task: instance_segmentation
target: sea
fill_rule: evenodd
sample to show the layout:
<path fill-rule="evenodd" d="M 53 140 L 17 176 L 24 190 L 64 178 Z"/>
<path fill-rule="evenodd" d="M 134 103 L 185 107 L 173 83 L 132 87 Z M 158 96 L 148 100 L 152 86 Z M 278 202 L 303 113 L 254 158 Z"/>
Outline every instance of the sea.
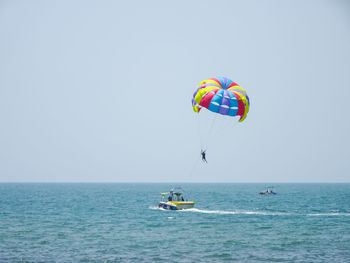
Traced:
<path fill-rule="evenodd" d="M 196 183 L 177 184 L 167 183 L 0 183 L 0 262 L 197 262 L 350 262 L 350 184 L 273 184 L 276 195 L 259 195 L 259 192 L 265 190 L 266 184 Z M 163 210 L 158 208 L 161 193 L 181 185 L 188 198 L 196 202 L 193 209 L 178 211 Z"/>

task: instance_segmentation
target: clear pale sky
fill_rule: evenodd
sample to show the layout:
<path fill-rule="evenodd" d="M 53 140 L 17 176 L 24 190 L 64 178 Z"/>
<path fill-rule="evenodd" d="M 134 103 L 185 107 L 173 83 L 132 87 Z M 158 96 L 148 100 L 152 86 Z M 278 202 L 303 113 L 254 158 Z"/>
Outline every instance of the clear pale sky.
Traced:
<path fill-rule="evenodd" d="M 26 1 L 0 0 L 0 182 L 350 182 L 350 138 L 350 4 L 346 1 L 161 1 Z M 214 76 L 225 76 L 236 82 L 247 91 L 251 101 L 251 107 L 247 119 L 239 125 L 235 119 L 228 123 L 214 122 L 214 131 L 204 139 L 208 141 L 207 165 L 200 162 L 200 130 L 198 126 L 198 116 L 192 111 L 191 100 L 194 90 L 200 81 Z M 200 121 L 210 122 L 210 115 Z"/>

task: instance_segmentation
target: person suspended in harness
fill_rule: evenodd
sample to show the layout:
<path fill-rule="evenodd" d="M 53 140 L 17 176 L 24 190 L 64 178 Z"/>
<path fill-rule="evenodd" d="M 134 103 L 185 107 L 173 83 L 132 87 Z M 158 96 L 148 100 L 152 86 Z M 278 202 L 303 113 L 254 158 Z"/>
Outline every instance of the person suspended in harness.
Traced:
<path fill-rule="evenodd" d="M 201 150 L 202 161 L 207 163 L 206 156 L 206 150 Z"/>

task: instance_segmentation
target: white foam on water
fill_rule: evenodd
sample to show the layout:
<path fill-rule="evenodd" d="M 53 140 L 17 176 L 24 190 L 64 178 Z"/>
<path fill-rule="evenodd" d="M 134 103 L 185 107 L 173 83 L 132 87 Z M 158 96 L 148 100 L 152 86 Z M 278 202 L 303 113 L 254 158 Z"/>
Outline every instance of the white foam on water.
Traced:
<path fill-rule="evenodd" d="M 236 212 L 232 211 L 216 210 L 204 210 L 195 208 L 191 208 L 191 209 L 180 210 L 183 212 L 193 212 L 209 214 L 236 214 Z"/>
<path fill-rule="evenodd" d="M 182 210 L 180 211 L 187 212 L 193 212 L 209 214 L 220 214 L 225 215 L 229 214 L 234 215 L 290 215 L 290 213 L 274 212 L 255 211 L 246 211 L 238 210 L 234 211 L 218 210 L 206 210 L 194 208 L 190 209 L 188 209 Z"/>
<path fill-rule="evenodd" d="M 190 208 L 192 209 L 177 210 L 175 211 L 182 212 L 189 212 L 198 213 L 209 214 L 230 215 L 254 215 L 275 216 L 282 216 L 291 215 L 294 213 L 279 212 L 275 212 L 255 211 L 235 210 L 236 211 L 218 210 L 208 210 L 204 209 Z M 303 214 L 299 214 L 297 215 L 304 216 L 327 216 L 350 216 L 350 213 L 332 212 L 334 213 L 315 213 Z M 149 209 L 155 210 L 168 211 L 174 211 L 175 210 L 171 210 L 160 208 L 156 206 L 150 206 Z"/>
<path fill-rule="evenodd" d="M 315 213 L 313 214 L 307 214 L 307 216 L 350 216 L 350 213 Z"/>
<path fill-rule="evenodd" d="M 166 209 L 156 206 L 149 206 L 149 209 L 154 210 L 168 211 L 172 211 L 167 209 Z"/>

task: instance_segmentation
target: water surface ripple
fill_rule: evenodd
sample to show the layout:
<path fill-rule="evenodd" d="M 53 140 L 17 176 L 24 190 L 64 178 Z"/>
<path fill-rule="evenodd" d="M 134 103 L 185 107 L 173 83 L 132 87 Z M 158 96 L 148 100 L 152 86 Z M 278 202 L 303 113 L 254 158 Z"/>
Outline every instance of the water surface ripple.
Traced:
<path fill-rule="evenodd" d="M 196 204 L 195 208 L 185 211 L 168 211 L 157 208 L 160 192 L 168 191 L 172 184 L 8 184 L 2 183 L 0 189 L 0 262 L 191 262 L 350 262 L 350 184 L 277 184 L 275 190 L 279 193 L 275 196 L 261 196 L 256 193 L 264 189 L 263 184 L 182 184 Z"/>

